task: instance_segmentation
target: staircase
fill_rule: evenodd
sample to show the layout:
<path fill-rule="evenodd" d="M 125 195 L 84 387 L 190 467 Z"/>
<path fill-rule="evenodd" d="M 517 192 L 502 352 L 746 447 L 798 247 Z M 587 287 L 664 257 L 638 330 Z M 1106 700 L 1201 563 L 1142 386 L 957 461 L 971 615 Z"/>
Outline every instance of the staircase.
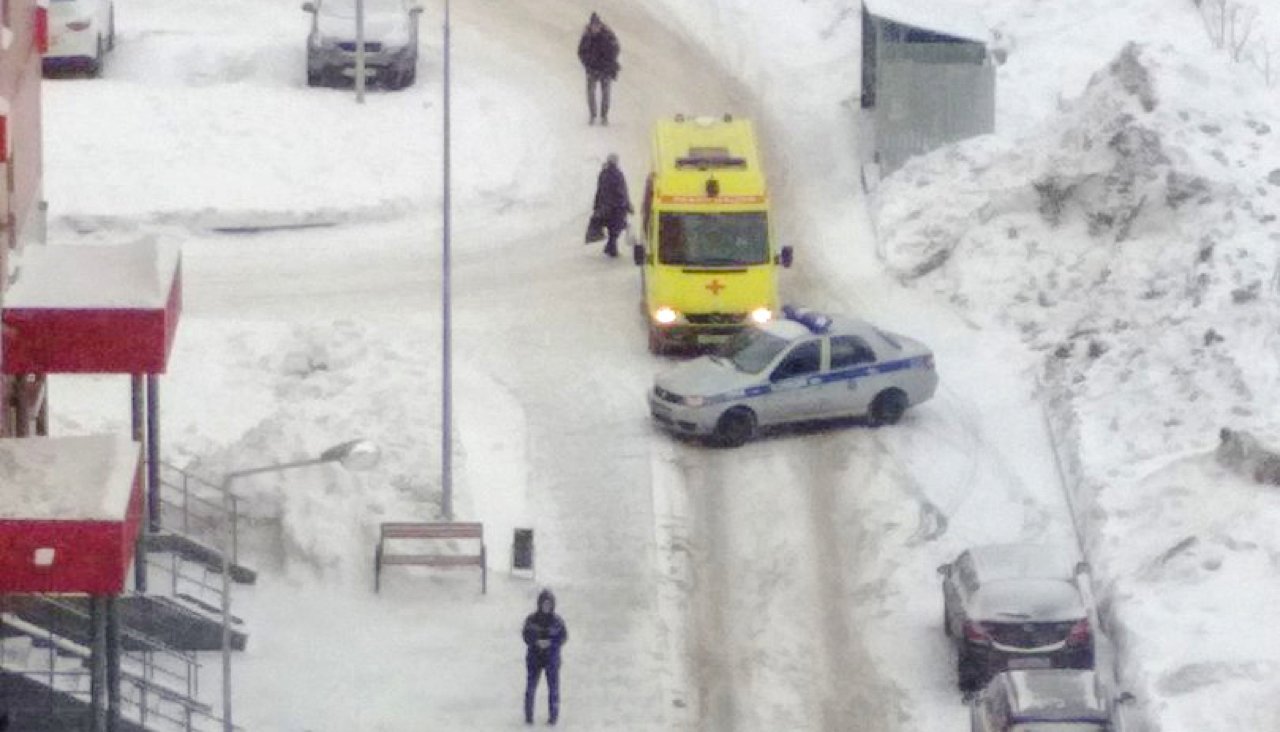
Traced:
<path fill-rule="evenodd" d="M 222 647 L 223 553 L 225 531 L 230 523 L 227 580 L 239 584 L 256 583 L 256 572 L 237 561 L 238 518 L 234 501 L 228 518 L 219 487 L 164 464 L 161 471 L 161 532 L 146 536 L 139 560 L 147 562 L 149 593 L 117 597 L 115 607 L 120 630 L 120 732 L 222 732 L 222 722 L 200 699 L 198 651 L 219 651 Z M 83 596 L 8 596 L 0 617 L 0 709 L 8 710 L 11 730 L 18 732 L 84 732 L 94 727 L 90 666 L 92 635 L 89 599 Z M 245 650 L 248 636 L 240 619 L 228 619 L 230 649 Z"/>
<path fill-rule="evenodd" d="M 210 609 L 207 614 L 202 609 L 162 595 L 125 595 L 116 600 L 122 648 L 127 651 L 142 651 L 160 648 L 178 651 L 219 651 L 222 646 L 222 622 L 217 609 Z M 9 602 L 10 612 L 21 619 L 69 640 L 87 646 L 91 643 L 92 630 L 88 596 L 51 597 L 31 595 L 14 597 Z M 242 651 L 246 648 L 247 636 L 239 619 L 232 617 L 230 639 L 231 650 Z"/>
<path fill-rule="evenodd" d="M 91 650 L 86 646 L 25 621 L 11 613 L 0 614 L 0 702 L 9 712 L 12 729 L 27 732 L 82 732 L 92 727 Z M 209 706 L 195 698 L 199 665 L 192 656 L 154 647 L 147 650 L 122 653 L 120 668 L 120 732 L 214 732 L 222 727 Z"/>

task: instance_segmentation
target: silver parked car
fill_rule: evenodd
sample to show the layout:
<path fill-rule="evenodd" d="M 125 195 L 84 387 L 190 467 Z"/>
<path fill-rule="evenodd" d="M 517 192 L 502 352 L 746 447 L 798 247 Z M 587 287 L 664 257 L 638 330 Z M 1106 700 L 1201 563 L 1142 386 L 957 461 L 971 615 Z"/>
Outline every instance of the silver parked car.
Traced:
<path fill-rule="evenodd" d="M 837 317 L 786 307 L 783 318 L 740 331 L 717 354 L 700 356 L 657 376 L 648 398 L 653 420 L 679 435 L 710 437 L 727 446 L 739 446 L 752 437 L 760 427 L 796 422 L 865 416 L 872 425 L 896 424 L 907 408 L 929 399 L 935 392 L 938 380 L 931 351 L 916 340 L 879 329 L 860 319 Z"/>
<path fill-rule="evenodd" d="M 1061 668 L 1090 669 L 1094 668 L 1094 638 L 1081 578 L 1088 568 L 1064 547 L 1024 544 L 999 544 L 974 547 L 962 552 L 954 562 L 940 566 L 944 604 L 944 630 L 957 646 L 959 687 L 964 692 L 976 691 L 995 673 L 1008 669 Z"/>
<path fill-rule="evenodd" d="M 422 7 L 408 0 L 363 0 L 364 20 L 363 26 L 366 81 L 393 89 L 408 87 L 415 82 L 418 58 L 419 20 Z M 313 16 L 307 43 L 307 82 L 309 86 L 335 85 L 352 82 L 355 74 L 357 41 L 356 0 L 308 0 L 301 8 Z"/>
<path fill-rule="evenodd" d="M 983 690 L 972 698 L 970 706 L 971 732 L 1110 732 L 1116 728 L 1118 705 L 1131 699 L 1131 695 L 1125 693 L 1113 700 L 1095 672 L 1090 670 L 1045 669 L 1041 670 L 1007 671 L 997 674 Z"/>

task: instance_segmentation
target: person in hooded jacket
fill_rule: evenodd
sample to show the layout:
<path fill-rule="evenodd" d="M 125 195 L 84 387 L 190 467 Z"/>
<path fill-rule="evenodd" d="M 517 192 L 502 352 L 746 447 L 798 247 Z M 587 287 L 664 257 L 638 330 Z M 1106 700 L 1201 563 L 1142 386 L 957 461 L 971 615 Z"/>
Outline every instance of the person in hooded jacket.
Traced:
<path fill-rule="evenodd" d="M 617 257 L 617 239 L 627 227 L 627 218 L 633 211 L 625 178 L 618 164 L 618 157 L 616 153 L 610 153 L 598 176 L 593 206 L 593 219 L 606 229 L 608 234 L 603 253 L 611 257 Z"/>
<path fill-rule="evenodd" d="M 567 627 L 560 616 L 555 613 L 555 596 L 548 588 L 539 593 L 535 612 L 526 617 L 522 631 L 522 637 L 527 647 L 526 658 L 527 681 L 524 702 L 525 721 L 528 725 L 533 723 L 534 702 L 540 675 L 545 673 L 547 679 L 549 716 L 548 723 L 553 725 L 557 722 L 559 706 L 559 672 L 561 661 L 561 648 L 568 639 Z"/>
<path fill-rule="evenodd" d="M 587 97 L 590 115 L 590 124 L 594 125 L 598 116 L 603 126 L 607 125 L 610 106 L 610 87 L 620 71 L 618 59 L 620 47 L 616 36 L 610 28 L 593 12 L 579 42 L 577 54 L 586 72 L 587 82 Z M 597 112 L 596 86 L 600 88 L 600 99 L 599 116 Z"/>

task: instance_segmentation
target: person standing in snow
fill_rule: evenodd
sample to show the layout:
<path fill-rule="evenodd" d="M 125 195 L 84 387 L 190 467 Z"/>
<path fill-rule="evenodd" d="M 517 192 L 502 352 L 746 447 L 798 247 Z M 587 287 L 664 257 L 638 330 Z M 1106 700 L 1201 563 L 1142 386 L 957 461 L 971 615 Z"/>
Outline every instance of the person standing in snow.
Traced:
<path fill-rule="evenodd" d="M 608 234 L 603 253 L 611 257 L 617 257 L 617 239 L 627 227 L 627 218 L 633 211 L 625 178 L 618 164 L 618 157 L 616 153 L 610 153 L 598 176 L 593 206 L 593 221 L 606 229 Z"/>
<path fill-rule="evenodd" d="M 561 660 L 561 648 L 568 639 L 567 627 L 560 616 L 555 613 L 556 596 L 548 589 L 544 589 L 538 594 L 536 611 L 525 618 L 522 633 L 523 639 L 527 647 L 526 660 L 527 679 L 524 703 L 525 722 L 532 725 L 535 698 L 540 675 L 545 673 L 547 679 L 549 712 L 548 723 L 553 725 L 557 723 L 559 704 L 559 672 Z"/>
<path fill-rule="evenodd" d="M 593 12 L 579 42 L 578 49 L 578 57 L 586 72 L 587 84 L 587 97 L 590 115 L 590 124 L 594 125 L 597 119 L 596 85 L 600 88 L 599 118 L 602 125 L 607 125 L 610 106 L 610 85 L 617 77 L 620 67 L 618 60 L 620 47 L 616 36 L 608 26 Z"/>

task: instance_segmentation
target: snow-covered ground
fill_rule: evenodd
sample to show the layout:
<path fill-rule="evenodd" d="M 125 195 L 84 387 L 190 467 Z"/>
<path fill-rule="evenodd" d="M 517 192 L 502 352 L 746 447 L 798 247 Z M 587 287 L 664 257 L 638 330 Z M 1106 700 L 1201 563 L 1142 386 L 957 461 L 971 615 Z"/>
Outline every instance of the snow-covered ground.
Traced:
<path fill-rule="evenodd" d="M 568 626 L 562 726 L 573 729 L 956 729 L 964 726 L 934 567 L 974 542 L 1081 539 L 1120 652 L 1120 682 L 1135 695 L 1130 730 L 1272 730 L 1280 639 L 1265 617 L 1276 588 L 1273 492 L 1221 470 L 1211 459 L 1220 426 L 1240 427 L 1280 444 L 1272 403 L 1280 376 L 1276 355 L 1276 93 L 1211 47 L 1194 5 L 1166 0 L 1086 0 L 1066 6 L 1019 0 L 975 0 L 966 6 L 998 32 L 1009 59 L 999 70 L 998 133 L 913 161 L 866 200 L 858 188 L 854 125 L 860 23 L 853 0 L 453 3 L 454 500 L 457 518 L 485 522 L 492 573 L 487 596 L 474 575 L 392 570 L 380 595 L 372 594 L 372 546 L 379 520 L 437 518 L 440 499 L 440 4 L 427 7 L 419 85 L 356 103 L 350 91 L 305 88 L 302 47 L 307 17 L 293 2 L 133 0 L 118 7 L 119 42 L 103 79 L 46 83 L 46 186 L 53 244 L 109 244 L 152 238 L 182 246 L 187 301 L 173 357 L 161 386 L 165 458 L 214 479 L 229 470 L 301 458 L 356 435 L 381 443 L 384 461 L 368 474 L 317 467 L 237 482 L 263 527 L 250 537 L 260 584 L 234 596 L 251 644 L 235 661 L 237 723 L 250 730 L 501 729 L 522 726 L 520 622 L 541 585 L 556 588 Z M 730 111 L 761 118 L 782 236 L 798 253 L 782 284 L 791 301 L 858 312 L 933 345 L 943 380 L 939 394 L 892 430 L 849 428 L 784 434 L 726 452 L 673 443 L 649 426 L 642 397 L 661 361 L 645 351 L 634 269 L 579 244 L 596 169 L 615 150 L 637 194 L 651 120 L 663 114 Z M 588 128 L 573 46 L 589 11 L 597 9 L 621 36 L 623 69 L 610 128 Z M 56 378 L 51 395 L 57 435 L 128 428 L 126 379 Z M 512 527 L 536 529 L 537 581 L 507 575 Z M 228 234 L 218 228 L 305 224 L 316 228 Z"/>

